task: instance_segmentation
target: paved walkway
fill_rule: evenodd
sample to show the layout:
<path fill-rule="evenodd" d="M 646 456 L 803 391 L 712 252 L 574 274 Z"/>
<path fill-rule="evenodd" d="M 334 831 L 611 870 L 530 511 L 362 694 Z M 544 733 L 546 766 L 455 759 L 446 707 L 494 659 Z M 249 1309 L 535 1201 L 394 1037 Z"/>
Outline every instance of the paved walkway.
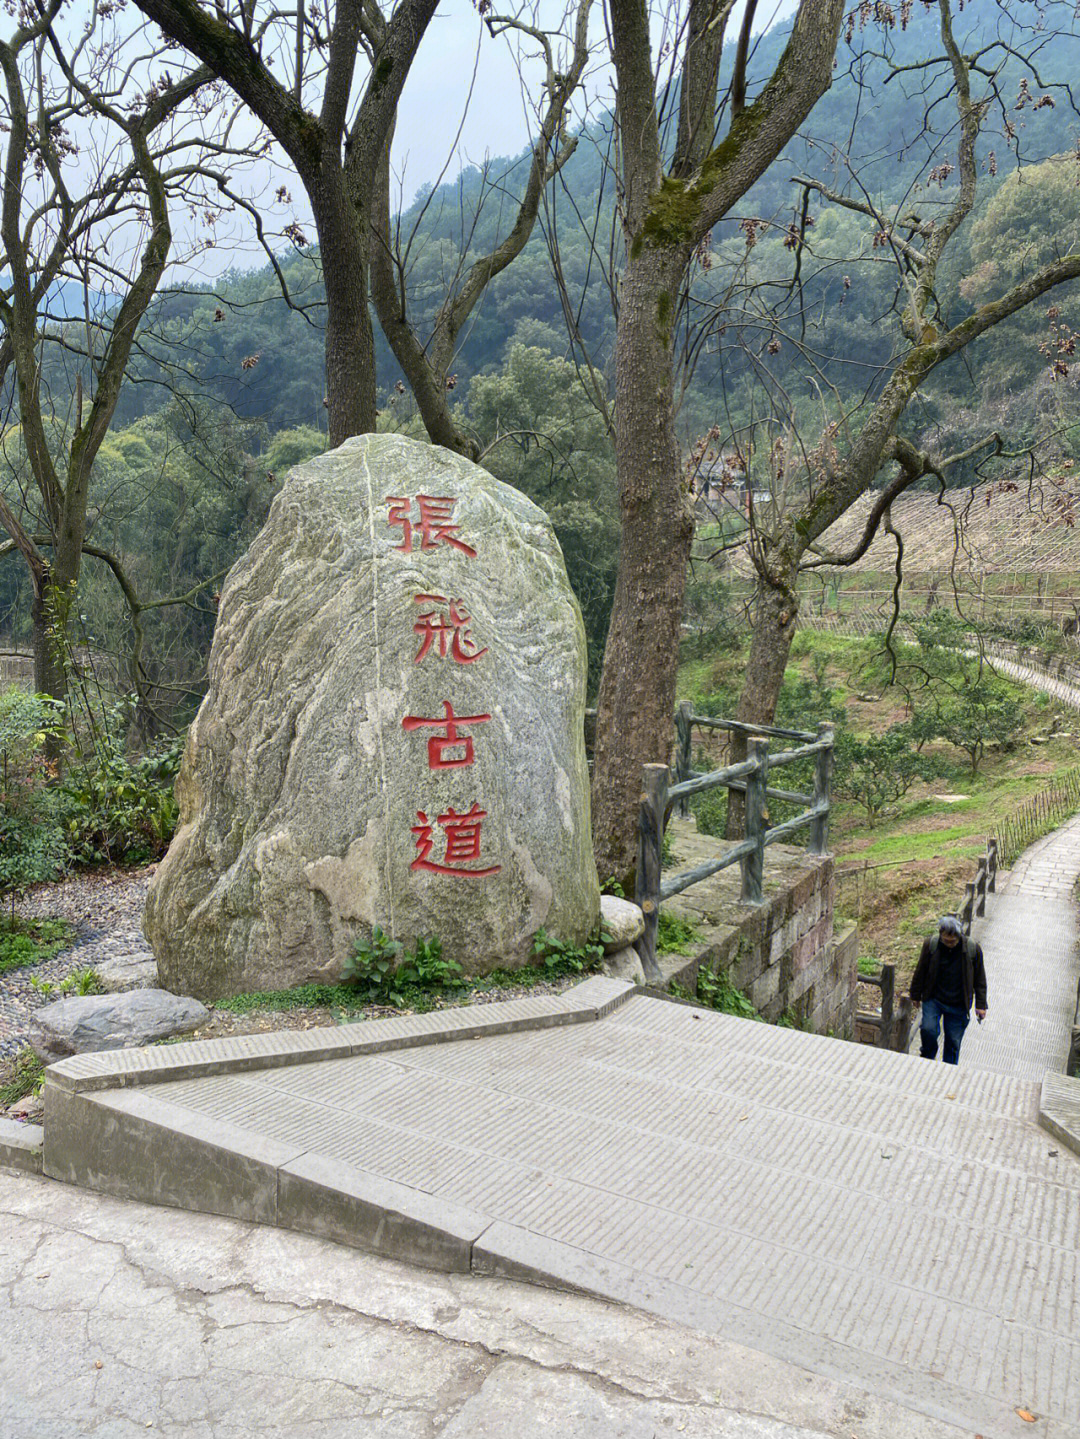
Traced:
<path fill-rule="evenodd" d="M 987 970 L 989 1013 L 984 1025 L 970 1024 L 963 1042 L 960 1065 L 1040 1081 L 1048 1071 L 1065 1072 L 1080 983 L 1080 916 L 1076 888 L 1080 875 L 1080 820 L 1079 816 L 1030 847 L 1017 861 L 999 893 L 988 898 L 986 916 L 976 922 L 973 933 L 983 947 Z"/>
<path fill-rule="evenodd" d="M 477 1276 L 432 1273 L 265 1226 L 101 1197 L 51 1180 L 0 1173 L 0 1435 L 8 1439 L 375 1439 L 799 1439 L 961 1439 L 967 1434 L 838 1381 L 631 1309 L 578 1295 Z"/>
<path fill-rule="evenodd" d="M 958 1069 L 632 994 L 599 1020 L 294 1064 L 88 1093 L 75 1144 L 87 1143 L 88 1182 L 102 1184 L 120 1123 L 132 1126 L 128 1172 L 186 1184 L 205 1171 L 213 1207 L 227 1195 L 232 1152 L 251 1173 L 279 1166 L 262 1185 L 269 1220 L 306 1175 L 321 1214 L 365 1216 L 363 1204 L 344 1210 L 335 1195 L 384 1193 L 389 1226 L 402 1202 L 450 1229 L 475 1272 L 571 1285 L 852 1384 L 910 1409 L 992 1438 L 1076 1439 L 1080 1426 L 1080 1161 L 1037 1125 L 1038 1084 L 968 1066 Z M 189 1045 L 159 1051 L 154 1062 L 183 1064 Z"/>

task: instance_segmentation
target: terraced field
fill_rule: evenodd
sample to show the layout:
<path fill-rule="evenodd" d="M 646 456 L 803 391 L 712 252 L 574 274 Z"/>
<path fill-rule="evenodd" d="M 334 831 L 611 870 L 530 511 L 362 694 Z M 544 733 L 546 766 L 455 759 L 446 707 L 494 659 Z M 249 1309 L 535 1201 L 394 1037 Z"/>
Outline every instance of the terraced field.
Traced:
<path fill-rule="evenodd" d="M 1025 488 L 1012 493 L 952 491 L 941 504 L 935 494 L 919 493 L 899 497 L 892 506 L 893 521 L 904 537 L 905 569 L 909 578 L 956 574 L 969 585 L 984 586 L 991 593 L 1029 592 L 1035 597 L 1080 593 L 1080 527 L 1073 526 L 1054 489 L 1048 486 L 1030 496 Z M 875 495 L 866 495 L 824 535 L 823 549 L 841 552 L 853 548 L 862 535 Z M 879 533 L 859 563 L 843 571 L 845 587 L 857 578 L 892 574 L 896 550 L 891 536 Z M 744 550 L 731 551 L 731 566 L 736 575 L 749 577 L 752 571 Z"/>

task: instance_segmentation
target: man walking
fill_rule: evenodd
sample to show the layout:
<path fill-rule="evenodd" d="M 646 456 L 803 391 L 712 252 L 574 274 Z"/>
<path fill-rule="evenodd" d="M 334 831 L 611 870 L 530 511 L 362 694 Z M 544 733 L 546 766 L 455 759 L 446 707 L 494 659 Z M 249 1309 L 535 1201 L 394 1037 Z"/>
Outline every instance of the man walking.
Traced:
<path fill-rule="evenodd" d="M 973 999 L 977 1019 L 981 1024 L 987 1012 L 987 990 L 982 946 L 964 937 L 959 921 L 951 915 L 939 919 L 937 939 L 925 939 L 910 988 L 912 1004 L 922 1005 L 920 1038 L 922 1057 L 932 1060 L 936 1057 L 939 1034 L 944 1026 L 943 1062 L 957 1065 L 961 1042 L 969 1021 Z"/>

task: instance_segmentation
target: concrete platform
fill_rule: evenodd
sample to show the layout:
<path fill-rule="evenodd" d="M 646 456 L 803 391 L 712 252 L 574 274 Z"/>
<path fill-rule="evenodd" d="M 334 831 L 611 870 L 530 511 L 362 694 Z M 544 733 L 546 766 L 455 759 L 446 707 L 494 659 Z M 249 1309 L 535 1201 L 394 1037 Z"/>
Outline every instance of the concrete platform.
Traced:
<path fill-rule="evenodd" d="M 1080 1161 L 1038 1125 L 1040 1084 L 1008 1075 L 940 1065 L 669 1003 L 595 979 L 562 996 L 398 1020 L 344 1027 L 330 1036 L 341 1057 L 325 1057 L 315 1032 L 74 1059 L 53 1067 L 46 1088 L 44 1173 L 109 1193 L 287 1227 L 448 1271 L 533 1280 L 618 1301 L 860 1387 L 918 1413 L 986 1436 L 1080 1434 Z"/>
<path fill-rule="evenodd" d="M 910 1412 L 860 1389 L 623 1306 L 535 1286 L 472 1275 L 448 1275 L 384 1260 L 319 1239 L 229 1219 L 112 1199 L 27 1174 L 0 1171 L 0 1327 L 0 1434 L 5 1439 L 439 1439 L 850 1439 L 967 1439 L 971 1433 Z"/>

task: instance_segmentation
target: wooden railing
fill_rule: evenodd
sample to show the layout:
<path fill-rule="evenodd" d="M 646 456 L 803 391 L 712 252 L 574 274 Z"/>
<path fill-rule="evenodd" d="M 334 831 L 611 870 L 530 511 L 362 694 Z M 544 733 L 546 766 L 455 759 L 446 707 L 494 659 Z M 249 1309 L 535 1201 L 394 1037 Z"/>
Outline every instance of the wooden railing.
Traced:
<path fill-rule="evenodd" d="M 975 879 L 967 883 L 965 901 L 957 916 L 961 924 L 965 936 L 969 936 L 974 918 L 984 916 L 987 893 L 996 893 L 996 876 L 998 869 L 998 843 L 996 838 L 990 837 L 987 841 L 986 852 L 979 860 Z"/>
<path fill-rule="evenodd" d="M 675 784 L 668 765 L 643 765 L 635 899 L 645 915 L 645 932 L 637 946 L 647 980 L 662 978 L 655 954 L 660 902 L 738 862 L 741 867 L 741 902 L 751 906 L 763 903 L 764 848 L 787 839 L 805 827 L 809 828 L 808 851 L 814 855 L 826 853 L 834 734 L 832 724 L 819 725 L 816 734 L 694 715 L 691 707 L 683 704 L 676 718 L 678 745 Z M 673 806 L 682 805 L 693 795 L 723 786 L 744 794 L 744 838 L 713 859 L 664 879 L 662 875 L 663 835 Z M 694 725 L 746 734 L 747 758 L 714 772 L 701 773 L 690 770 L 689 734 Z M 779 789 L 768 785 L 769 771 L 809 758 L 815 759 L 812 794 Z M 806 806 L 794 817 L 770 827 L 767 803 L 771 797 Z M 803 741 L 792 749 L 770 753 L 772 739 Z"/>
<path fill-rule="evenodd" d="M 906 1051 L 909 1045 L 912 1019 L 912 1003 L 909 996 L 903 994 L 897 1002 L 895 990 L 895 964 L 884 964 L 879 975 L 858 974 L 858 983 L 879 988 L 881 992 L 881 1002 L 880 1013 L 857 1011 L 856 1024 L 872 1026 L 878 1029 L 877 1047 Z"/>

